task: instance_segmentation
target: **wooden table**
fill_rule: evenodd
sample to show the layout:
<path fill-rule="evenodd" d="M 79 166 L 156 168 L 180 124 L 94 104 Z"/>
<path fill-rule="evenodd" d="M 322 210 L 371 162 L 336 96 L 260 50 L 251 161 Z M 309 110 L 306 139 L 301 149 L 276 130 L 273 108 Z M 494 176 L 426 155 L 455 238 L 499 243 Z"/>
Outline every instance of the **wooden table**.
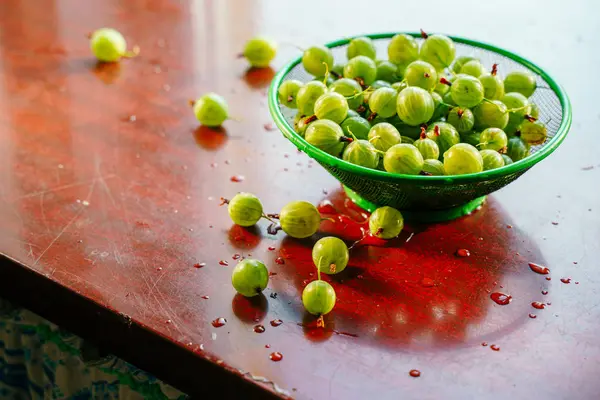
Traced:
<path fill-rule="evenodd" d="M 306 399 L 428 398 L 598 398 L 600 312 L 596 270 L 600 241 L 600 216 L 597 82 L 593 72 L 598 64 L 596 4 L 582 1 L 567 7 L 551 1 L 510 1 L 490 7 L 487 2 L 369 3 L 373 13 L 367 18 L 358 3 L 259 1 L 141 1 L 13 0 L 0 3 L 0 212 L 3 234 L 0 238 L 0 294 L 105 347 L 192 395 L 216 390 L 226 398 L 284 396 Z M 258 194 L 269 212 L 276 212 L 289 200 L 306 199 L 333 213 L 336 223 L 325 222 L 321 229 L 353 241 L 360 233 L 361 212 L 346 201 L 337 182 L 271 128 L 265 93 L 275 70 L 298 53 L 289 43 L 305 46 L 360 32 L 423 29 L 485 40 L 523 54 L 546 68 L 569 92 L 575 112 L 574 128 L 559 150 L 512 185 L 491 196 L 483 208 L 467 218 L 431 226 L 411 226 L 387 247 L 358 247 L 346 273 L 332 278 L 339 300 L 324 329 L 315 329 L 313 319 L 305 314 L 299 296 L 304 285 L 314 278 L 310 257 L 311 240 L 301 241 L 266 234 L 266 222 L 248 231 L 232 225 L 219 199 L 243 190 Z M 115 27 L 142 50 L 140 57 L 114 65 L 97 65 L 90 55 L 86 34 L 102 25 Z M 252 303 L 235 295 L 229 277 L 237 255 L 264 259 L 273 275 L 264 296 Z M 228 121 L 221 132 L 198 127 L 187 100 L 213 90 L 225 96 L 237 121 Z M 272 70 L 254 71 L 236 57 L 247 38 L 263 32 L 283 43 Z M 498 306 L 489 299 L 496 290 L 514 296 L 510 306 Z M 549 266 L 551 280 L 530 271 L 528 261 Z M 225 317 L 228 324 L 217 329 L 210 324 L 217 317 Z M 268 359 L 273 350 L 284 354 L 280 363 Z M 470 249 L 471 257 L 455 257 L 458 248 Z M 547 304 L 543 311 L 532 308 L 534 300 Z M 263 323 L 266 332 L 254 333 L 253 326 Z M 420 378 L 408 376 L 411 369 L 421 370 Z M 277 318 L 284 322 L 276 328 L 269 323 Z M 243 174 L 242 183 L 229 179 Z"/>

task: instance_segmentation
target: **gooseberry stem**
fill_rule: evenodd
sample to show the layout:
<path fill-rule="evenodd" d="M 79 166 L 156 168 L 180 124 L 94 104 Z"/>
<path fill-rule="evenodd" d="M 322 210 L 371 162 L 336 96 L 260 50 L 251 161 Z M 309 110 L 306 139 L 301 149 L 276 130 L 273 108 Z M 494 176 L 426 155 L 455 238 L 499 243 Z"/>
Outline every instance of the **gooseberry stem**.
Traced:
<path fill-rule="evenodd" d="M 369 122 L 373 120 L 377 117 L 377 113 L 374 112 L 370 114 L 367 119 Z"/>
<path fill-rule="evenodd" d="M 224 205 L 229 204 L 229 199 L 228 199 L 221 197 L 220 199 L 221 201 L 219 205 L 219 206 L 223 206 Z"/>
<path fill-rule="evenodd" d="M 421 129 L 420 138 L 423 139 L 427 138 L 426 131 L 424 127 L 421 127 Z"/>
<path fill-rule="evenodd" d="M 267 214 L 266 214 L 269 218 L 278 219 L 280 218 L 279 214 L 275 213 L 269 213 Z"/>
<path fill-rule="evenodd" d="M 446 77 L 441 77 L 440 79 L 440 83 L 444 84 L 448 86 L 452 86 L 452 83 L 445 78 Z"/>
<path fill-rule="evenodd" d="M 523 117 L 530 122 L 534 122 L 538 119 L 528 114 L 527 114 Z"/>
<path fill-rule="evenodd" d="M 308 117 L 304 120 L 305 125 L 306 124 L 307 124 L 316 120 L 317 120 L 317 116 L 315 115 L 313 115 Z"/>
<path fill-rule="evenodd" d="M 495 63 L 494 63 L 492 67 L 491 74 L 491 75 L 495 76 L 497 73 L 497 69 L 499 64 Z"/>
<path fill-rule="evenodd" d="M 422 38 L 425 39 L 429 38 L 428 37 L 428 34 L 422 29 L 420 29 L 420 33 Z"/>
<path fill-rule="evenodd" d="M 340 137 L 339 141 L 342 142 L 346 143 L 350 143 L 354 141 L 354 139 L 349 137 L 343 136 L 341 137 Z"/>
<path fill-rule="evenodd" d="M 321 277 L 319 265 L 320 265 L 323 257 L 320 257 L 318 263 L 318 265 L 316 265 L 317 273 L 318 280 L 321 280 Z"/>
<path fill-rule="evenodd" d="M 263 218 L 269 221 L 274 224 L 276 224 L 276 222 L 267 215 L 268 214 L 263 213 L 261 218 Z"/>
<path fill-rule="evenodd" d="M 326 71 L 325 71 L 323 83 L 326 87 L 327 85 L 327 80 L 330 74 L 328 64 L 326 62 L 322 62 L 325 66 Z"/>
<path fill-rule="evenodd" d="M 128 58 L 132 58 L 137 56 L 140 52 L 140 47 L 136 45 L 136 46 L 133 47 L 131 51 L 126 51 L 123 55 L 123 57 Z"/>
<path fill-rule="evenodd" d="M 358 140 L 356 136 L 353 133 L 349 127 L 348 128 L 348 132 L 354 140 Z"/>

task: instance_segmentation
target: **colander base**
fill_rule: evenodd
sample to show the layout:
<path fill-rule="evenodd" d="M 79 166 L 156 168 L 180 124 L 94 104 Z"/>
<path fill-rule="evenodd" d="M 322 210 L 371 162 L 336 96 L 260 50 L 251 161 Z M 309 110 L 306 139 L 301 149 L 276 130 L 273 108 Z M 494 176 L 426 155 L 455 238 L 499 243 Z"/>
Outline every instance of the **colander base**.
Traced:
<path fill-rule="evenodd" d="M 482 196 L 458 206 L 437 210 L 418 211 L 410 210 L 400 210 L 406 221 L 421 222 L 439 222 L 448 221 L 470 214 L 483 204 L 487 196 Z M 342 185 L 347 196 L 356 204 L 360 207 L 369 212 L 374 211 L 379 206 L 363 198 L 351 189 L 343 185 Z"/>

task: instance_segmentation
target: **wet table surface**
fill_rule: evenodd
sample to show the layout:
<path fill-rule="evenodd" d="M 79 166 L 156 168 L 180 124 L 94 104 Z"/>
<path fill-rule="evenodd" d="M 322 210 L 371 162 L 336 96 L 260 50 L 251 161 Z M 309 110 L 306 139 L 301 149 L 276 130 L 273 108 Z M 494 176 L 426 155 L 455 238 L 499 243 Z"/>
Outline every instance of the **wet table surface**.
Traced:
<path fill-rule="evenodd" d="M 254 1 L 21 1 L 0 2 L 0 198 L 1 236 L 0 293 L 99 343 L 191 394 L 217 389 L 225 396 L 289 396 L 304 399 L 364 398 L 376 392 L 379 398 L 597 398 L 600 351 L 597 333 L 600 328 L 597 258 L 600 247 L 600 161 L 596 128 L 600 115 L 595 99 L 600 88 L 592 73 L 599 64 L 597 6 L 590 0 L 564 7 L 557 1 L 510 1 L 490 6 L 465 1 L 420 3 L 371 2 L 368 19 L 358 3 Z M 317 204 L 336 221 L 323 223 L 320 235 L 335 233 L 350 241 L 359 237 L 363 214 L 344 197 L 337 182 L 271 128 L 265 93 L 274 72 L 299 53 L 291 44 L 306 46 L 361 32 L 416 30 L 420 28 L 476 38 L 523 54 L 548 70 L 568 91 L 574 110 L 574 124 L 568 138 L 557 151 L 510 186 L 490 196 L 483 208 L 467 218 L 436 225 L 407 227 L 400 238 L 385 245 L 353 248 L 351 266 L 340 276 L 326 278 L 335 286 L 339 300 L 324 329 L 315 328 L 313 318 L 305 314 L 299 297 L 304 285 L 314 278 L 309 249 L 316 238 L 302 241 L 267 234 L 265 222 L 248 231 L 232 225 L 219 199 L 245 190 L 258 194 L 268 212 L 276 212 L 289 200 L 304 199 Z M 115 65 L 97 65 L 90 55 L 86 34 L 100 26 L 113 26 L 141 48 L 141 56 Z M 262 258 L 273 274 L 264 296 L 250 302 L 235 295 L 229 277 L 238 257 Z M 187 102 L 210 90 L 224 95 L 237 121 L 227 121 L 222 132 L 199 128 Z M 248 70 L 245 62 L 236 58 L 246 39 L 257 33 L 269 34 L 283 44 L 271 70 Z M 513 302 L 503 307 L 489 299 L 492 292 L 511 294 Z M 552 272 L 545 276 L 531 272 L 528 262 L 546 265 Z M 456 257 L 456 249 L 469 249 L 471 257 Z M 210 323 L 220 316 L 228 321 L 220 328 Z M 269 359 L 275 350 L 284 356 L 278 363 Z M 254 333 L 255 324 L 264 324 L 265 333 Z M 534 301 L 545 303 L 544 310 L 531 307 Z M 413 368 L 421 372 L 419 379 L 408 375 Z"/>

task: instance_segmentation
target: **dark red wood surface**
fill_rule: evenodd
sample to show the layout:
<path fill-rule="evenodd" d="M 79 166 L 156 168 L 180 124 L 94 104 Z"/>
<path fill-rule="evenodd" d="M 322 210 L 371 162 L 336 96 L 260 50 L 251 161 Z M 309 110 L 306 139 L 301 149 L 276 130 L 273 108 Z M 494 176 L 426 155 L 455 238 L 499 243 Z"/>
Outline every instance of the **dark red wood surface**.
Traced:
<path fill-rule="evenodd" d="M 1 234 L 0 295 L 10 297 L 72 330 L 94 340 L 189 393 L 199 394 L 216 386 L 225 396 L 287 396 L 306 399 L 378 398 L 597 398 L 600 319 L 597 270 L 600 247 L 600 162 L 596 128 L 600 115 L 595 101 L 599 87 L 593 75 L 598 62 L 594 39 L 600 32 L 592 17 L 597 7 L 592 1 L 567 9 L 550 1 L 504 2 L 497 9 L 468 1 L 372 5 L 374 18 L 367 18 L 351 3 L 256 1 L 14 1 L 0 2 L 0 201 Z M 332 232 L 350 241 L 358 239 L 364 215 L 342 195 L 338 183 L 270 128 L 265 92 L 275 71 L 298 51 L 283 43 L 272 69 L 247 71 L 245 62 L 235 58 L 249 36 L 265 32 L 280 41 L 305 46 L 360 32 L 415 30 L 422 28 L 485 40 L 523 54 L 548 69 L 570 94 L 575 112 L 573 131 L 558 151 L 513 184 L 491 197 L 481 210 L 461 220 L 429 226 L 409 225 L 400 238 L 385 245 L 355 247 L 348 271 L 328 279 L 337 290 L 338 303 L 321 330 L 303 310 L 300 297 L 303 286 L 314 278 L 309 249 L 316 238 L 302 241 L 266 234 L 266 222 L 248 230 L 233 226 L 218 199 L 246 190 L 258 194 L 268 212 L 276 212 L 289 200 L 304 199 L 319 205 L 337 221 L 323 223 L 320 235 Z M 102 25 L 115 27 L 141 49 L 141 56 L 115 65 L 97 65 L 90 55 L 86 34 Z M 264 259 L 273 275 L 264 296 L 252 302 L 236 296 L 229 279 L 236 255 Z M 187 103 L 208 90 L 224 95 L 235 117 L 220 132 L 199 127 Z M 529 261 L 550 267 L 550 280 L 529 270 Z M 496 305 L 489 296 L 496 291 L 513 296 L 510 305 Z M 216 329 L 210 321 L 223 316 L 228 323 Z M 456 257 L 457 249 L 469 249 L 471 257 Z M 275 350 L 284 356 L 278 363 L 268 357 Z M 534 300 L 548 304 L 542 310 L 531 307 Z M 482 19 L 466 18 L 465 6 Z M 253 332 L 258 322 L 266 327 L 264 333 Z M 419 378 L 408 376 L 411 369 L 422 371 Z M 231 176 L 243 175 L 243 182 L 231 182 Z"/>

